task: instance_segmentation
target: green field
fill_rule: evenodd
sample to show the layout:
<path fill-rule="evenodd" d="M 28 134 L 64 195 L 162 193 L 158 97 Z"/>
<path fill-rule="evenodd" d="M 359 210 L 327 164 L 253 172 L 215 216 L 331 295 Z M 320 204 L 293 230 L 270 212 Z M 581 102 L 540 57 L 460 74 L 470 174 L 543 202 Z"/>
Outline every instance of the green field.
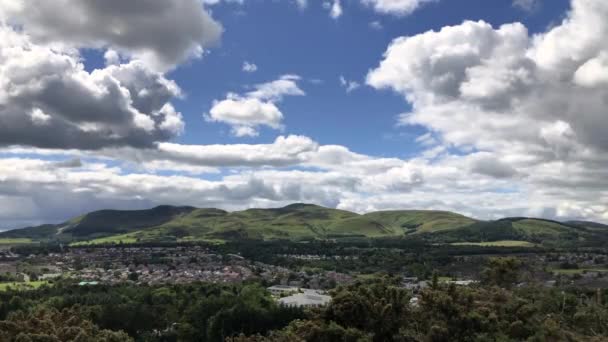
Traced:
<path fill-rule="evenodd" d="M 20 290 L 27 290 L 36 289 L 44 285 L 48 284 L 48 282 L 46 281 L 32 281 L 30 282 L 16 282 L 4 283 L 0 283 L 0 291 L 5 291 L 9 289 L 10 288 Z"/>
<path fill-rule="evenodd" d="M 85 246 L 89 245 L 110 244 L 117 244 L 121 243 L 128 244 L 137 242 L 137 239 L 132 232 L 128 234 L 118 235 L 101 238 L 91 240 L 87 241 L 82 241 L 71 243 L 70 246 Z"/>
<path fill-rule="evenodd" d="M 33 242 L 31 239 L 27 238 L 0 238 L 0 245 L 11 245 L 28 244 Z"/>
<path fill-rule="evenodd" d="M 502 241 L 480 242 L 463 242 L 453 243 L 450 245 L 459 246 L 471 246 L 492 247 L 535 247 L 536 245 L 532 243 L 526 241 L 506 240 L 500 240 Z"/>
<path fill-rule="evenodd" d="M 512 224 L 515 229 L 529 236 L 550 237 L 558 237 L 560 234 L 569 232 L 570 228 L 560 224 L 556 222 L 550 222 L 541 220 L 525 219 L 523 220 L 516 221 L 512 223 Z"/>
<path fill-rule="evenodd" d="M 84 241 L 81 241 L 70 243 L 70 246 L 78 247 L 79 246 L 105 245 L 116 244 L 132 244 L 140 242 L 155 242 L 162 241 L 185 242 L 204 242 L 212 244 L 222 244 L 226 241 L 219 239 L 209 239 L 192 236 L 188 236 L 181 238 L 176 238 L 169 240 L 166 235 L 165 237 L 157 231 L 152 230 L 150 231 L 141 231 L 125 234 L 111 236 Z"/>
<path fill-rule="evenodd" d="M 608 269 L 604 268 L 580 268 L 578 269 L 552 269 L 551 272 L 558 274 L 568 275 L 581 274 L 588 272 L 595 272 L 608 273 Z"/>

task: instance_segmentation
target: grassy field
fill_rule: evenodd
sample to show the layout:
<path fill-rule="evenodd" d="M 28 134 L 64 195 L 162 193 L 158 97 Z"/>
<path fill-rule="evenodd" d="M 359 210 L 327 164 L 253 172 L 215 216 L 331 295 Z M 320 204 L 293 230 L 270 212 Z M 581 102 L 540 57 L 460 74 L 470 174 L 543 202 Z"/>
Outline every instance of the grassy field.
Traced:
<path fill-rule="evenodd" d="M 29 282 L 18 282 L 4 283 L 0 283 L 0 291 L 5 291 L 9 288 L 20 290 L 27 290 L 36 289 L 44 285 L 45 285 L 49 283 L 46 281 L 33 281 Z"/>
<path fill-rule="evenodd" d="M 28 244 L 34 242 L 30 239 L 26 238 L 0 238 L 0 245 L 11 245 Z"/>
<path fill-rule="evenodd" d="M 466 242 L 452 243 L 452 245 L 459 246 L 470 246 L 493 247 L 532 247 L 536 246 L 535 244 L 525 241 L 506 240 L 502 240 L 503 241 L 480 242 L 479 243 L 475 242 Z"/>
<path fill-rule="evenodd" d="M 558 274 L 568 275 L 581 274 L 588 272 L 595 272 L 608 273 L 608 269 L 604 268 L 580 268 L 578 269 L 552 269 L 551 272 Z"/>
<path fill-rule="evenodd" d="M 519 231 L 529 236 L 552 237 L 558 237 L 562 233 L 566 233 L 572 230 L 568 227 L 554 222 L 549 222 L 541 220 L 528 219 L 513 222 L 513 227 Z"/>
<path fill-rule="evenodd" d="M 156 242 L 161 241 L 167 236 L 158 232 L 153 230 L 154 231 L 139 231 L 126 234 L 116 235 L 84 241 L 74 242 L 69 245 L 76 247 L 80 246 L 105 245 L 124 243 L 122 244 L 132 244 L 140 242 L 152 241 Z M 209 239 L 192 236 L 185 236 L 187 237 L 175 239 L 175 242 L 204 242 L 214 244 L 224 244 L 225 240 L 215 239 Z"/>
<path fill-rule="evenodd" d="M 112 236 L 101 238 L 85 241 L 75 242 L 70 244 L 70 246 L 82 246 L 93 245 L 112 244 L 116 244 L 123 243 L 127 244 L 132 243 L 136 243 L 137 239 L 133 233 L 128 233 L 130 234 L 125 234 Z"/>

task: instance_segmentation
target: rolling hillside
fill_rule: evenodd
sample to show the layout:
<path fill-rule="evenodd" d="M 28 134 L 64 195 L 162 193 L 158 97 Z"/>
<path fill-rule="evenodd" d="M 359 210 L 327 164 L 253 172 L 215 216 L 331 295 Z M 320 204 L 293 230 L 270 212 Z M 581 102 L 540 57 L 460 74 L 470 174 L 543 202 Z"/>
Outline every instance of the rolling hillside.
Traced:
<path fill-rule="evenodd" d="M 61 224 L 32 227 L 0 233 L 0 239 L 29 239 L 33 241 L 56 241 L 78 244 L 131 243 L 144 242 L 225 241 L 248 239 L 263 240 L 295 240 L 357 238 L 406 238 L 414 236 L 435 243 L 462 243 L 485 244 L 497 241 L 522 241 L 522 245 L 549 244 L 565 243 L 592 240 L 608 234 L 606 226 L 591 222 L 560 222 L 548 220 L 525 218 L 510 218 L 494 221 L 479 221 L 452 212 L 412 210 L 371 212 L 363 215 L 347 211 L 306 204 L 293 204 L 282 208 L 266 209 L 253 209 L 231 212 L 218 209 L 200 209 L 192 207 L 161 206 L 146 210 L 123 211 L 119 210 L 102 210 L 83 215 Z"/>
<path fill-rule="evenodd" d="M 381 211 L 369 213 L 362 216 L 377 222 L 378 222 L 386 227 L 397 231 L 432 232 L 455 229 L 475 223 L 477 221 L 462 215 L 450 212 L 437 211 L 411 210 L 409 211 Z"/>
<path fill-rule="evenodd" d="M 495 221 L 479 221 L 473 224 L 453 230 L 436 232 L 430 235 L 430 239 L 436 242 L 447 243 L 460 243 L 465 242 L 480 243 L 484 243 L 496 241 L 519 241 L 553 246 L 568 245 L 578 243 L 606 241 L 608 237 L 608 230 L 600 231 L 580 226 L 575 225 L 570 222 L 561 222 L 543 219 L 527 218 L 507 218 Z"/>

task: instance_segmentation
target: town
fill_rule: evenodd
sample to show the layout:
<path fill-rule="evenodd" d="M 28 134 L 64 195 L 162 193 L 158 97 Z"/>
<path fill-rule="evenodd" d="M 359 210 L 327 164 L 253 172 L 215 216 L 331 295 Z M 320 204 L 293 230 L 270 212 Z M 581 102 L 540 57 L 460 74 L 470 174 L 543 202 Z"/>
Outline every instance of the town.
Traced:
<path fill-rule="evenodd" d="M 237 283 L 247 281 L 256 281 L 268 287 L 277 286 L 287 286 L 292 289 L 329 290 L 341 285 L 347 285 L 357 281 L 382 274 L 382 264 L 378 266 L 379 273 L 363 274 L 356 270 L 339 272 L 314 266 L 323 261 L 361 262 L 357 255 L 323 255 L 281 254 L 277 255 L 278 260 L 285 260 L 277 265 L 248 259 L 236 253 L 220 253 L 208 247 L 199 245 L 187 246 L 170 246 L 120 246 L 65 248 L 53 252 L 37 254 L 22 254 L 7 248 L 0 250 L 0 283 L 5 286 L 50 283 L 58 279 L 70 280 L 83 285 L 130 283 L 140 285 L 184 284 L 197 282 L 220 283 Z M 592 288 L 608 286 L 608 259 L 604 253 L 569 253 L 556 253 L 524 254 L 518 256 L 525 261 L 520 283 L 538 283 L 548 287 L 563 285 L 582 286 Z M 463 255 L 451 258 L 451 262 L 435 266 L 443 282 L 466 286 L 480 281 L 480 266 L 486 256 Z M 400 278 L 399 283 L 403 288 L 420 290 L 428 286 L 431 278 L 417 276 L 411 271 L 419 265 L 403 265 L 402 272 L 392 275 Z M 298 260 L 294 266 L 290 261 Z"/>
<path fill-rule="evenodd" d="M 30 282 L 47 282 L 61 278 L 75 281 L 82 285 L 133 283 L 139 285 L 181 284 L 197 282 L 222 283 L 235 283 L 249 280 L 258 281 L 269 286 L 277 285 L 324 290 L 340 285 L 349 284 L 354 278 L 348 275 L 330 271 L 312 273 L 293 271 L 284 267 L 250 261 L 236 254 L 221 255 L 212 253 L 206 248 L 200 246 L 176 247 L 129 247 L 83 248 L 68 249 L 59 253 L 20 255 L 7 250 L 0 251 L 0 280 L 12 280 L 12 284 L 16 286 Z"/>

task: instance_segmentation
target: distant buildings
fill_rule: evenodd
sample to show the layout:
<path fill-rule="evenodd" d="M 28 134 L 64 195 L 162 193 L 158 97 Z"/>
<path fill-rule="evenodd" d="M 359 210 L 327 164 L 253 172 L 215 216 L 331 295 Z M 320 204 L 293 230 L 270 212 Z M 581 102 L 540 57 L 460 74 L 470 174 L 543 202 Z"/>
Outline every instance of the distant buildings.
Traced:
<path fill-rule="evenodd" d="M 283 285 L 275 285 L 268 288 L 267 289 L 271 294 L 275 296 L 279 296 L 287 294 L 296 293 L 300 291 L 299 287 Z"/>
<path fill-rule="evenodd" d="M 99 282 L 95 281 L 86 282 L 88 281 L 83 281 L 78 283 L 79 286 L 95 286 L 99 284 Z"/>
<path fill-rule="evenodd" d="M 330 303 L 331 299 L 331 296 L 311 293 L 313 292 L 308 293 L 299 293 L 286 297 L 281 298 L 277 301 L 285 306 L 308 307 L 317 307 L 324 306 Z"/>
<path fill-rule="evenodd" d="M 279 303 L 286 306 L 307 307 L 318 307 L 327 305 L 331 300 L 331 296 L 325 295 L 324 291 L 310 289 L 306 289 L 293 286 L 279 285 L 268 287 L 268 291 L 274 296 L 286 296 L 278 299 Z"/>

